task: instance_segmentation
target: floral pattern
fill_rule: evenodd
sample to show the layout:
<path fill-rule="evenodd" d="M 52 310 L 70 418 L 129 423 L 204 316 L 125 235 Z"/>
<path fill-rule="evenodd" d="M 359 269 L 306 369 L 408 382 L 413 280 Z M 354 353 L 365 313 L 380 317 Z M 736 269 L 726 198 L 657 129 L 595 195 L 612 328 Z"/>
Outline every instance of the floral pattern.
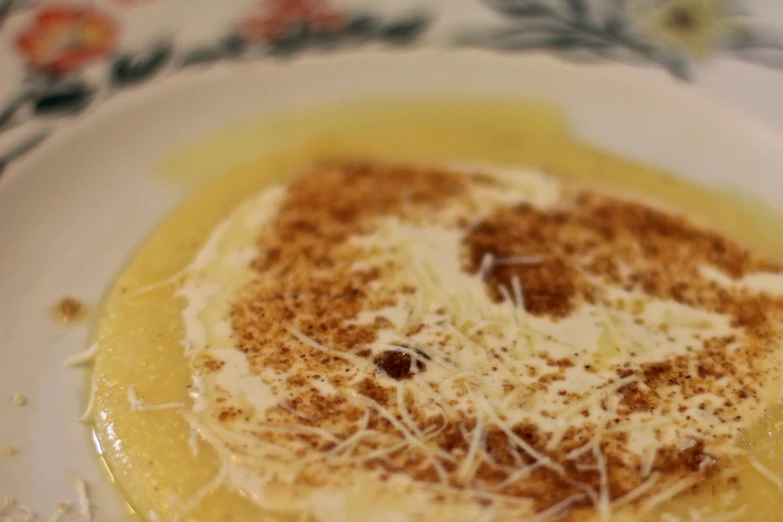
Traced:
<path fill-rule="evenodd" d="M 324 2 L 316 0 L 274 0 L 260 6 L 257 12 L 247 17 L 241 24 L 241 33 L 248 41 L 256 43 L 276 43 L 288 37 L 291 33 L 304 32 L 325 35 L 333 35 L 343 30 L 347 22 L 345 15 Z"/>
<path fill-rule="evenodd" d="M 346 50 L 372 42 L 389 46 L 432 43 L 450 46 L 468 46 L 501 52 L 548 51 L 568 59 L 585 61 L 616 60 L 662 68 L 677 78 L 690 81 L 697 70 L 718 54 L 783 70 L 783 36 L 760 27 L 736 0 L 460 0 L 474 10 L 497 14 L 494 22 L 485 17 L 481 22 L 466 21 L 439 29 L 437 41 L 428 34 L 439 13 L 424 0 L 419 0 L 419 9 L 392 16 L 371 11 L 375 2 L 365 1 L 366 9 L 342 7 L 337 0 L 260 0 L 248 11 L 238 11 L 221 36 L 199 45 L 177 43 L 176 37 L 149 39 L 147 46 L 130 52 L 120 46 L 121 20 L 93 3 L 77 5 L 74 0 L 54 4 L 39 0 L 0 0 L 0 30 L 11 17 L 25 20 L 13 40 L 18 58 L 26 65 L 26 75 L 17 92 L 0 101 L 0 139 L 7 131 L 39 121 L 52 122 L 73 117 L 107 97 L 163 74 L 223 61 L 287 58 L 310 51 Z M 54 130 L 53 124 L 39 128 L 0 151 L 0 175 L 8 165 L 39 144 Z M 123 13 L 142 8 L 156 0 L 111 0 Z M 106 69 L 98 80 L 86 70 L 96 67 Z"/>
<path fill-rule="evenodd" d="M 371 12 L 343 10 L 324 0 L 266 0 L 259 3 L 251 12 L 238 14 L 236 23 L 225 32 L 224 36 L 206 45 L 178 49 L 171 40 L 154 41 L 141 51 L 125 52 L 116 48 L 119 24 L 97 8 L 65 4 L 41 6 L 33 12 L 33 16 L 15 40 L 17 51 L 27 65 L 27 76 L 20 91 L 9 100 L 0 100 L 0 134 L 40 118 L 68 118 L 78 114 L 101 99 L 154 78 L 165 70 L 170 72 L 227 60 L 241 59 L 246 60 L 284 57 L 314 49 L 327 50 L 353 47 L 371 42 L 394 46 L 410 44 L 420 37 L 431 21 L 431 17 L 418 11 L 393 18 L 377 16 Z M 0 174 L 10 164 L 37 146 L 52 132 L 53 128 L 36 131 L 7 150 L 0 150 Z M 0 0 L 0 23 L 5 16 L 36 6 L 22 0 Z M 86 67 L 95 62 L 106 69 L 105 82 L 97 83 L 85 74 Z M 128 9 L 148 0 L 115 0 Z"/>
<path fill-rule="evenodd" d="M 733 4 L 728 0 L 683 0 L 675 1 L 669 0 L 642 11 L 637 15 L 640 26 L 648 39 L 697 59 L 706 59 L 715 53 L 723 40 L 741 35 L 745 28 L 744 22 L 740 13 L 733 9 Z"/>
<path fill-rule="evenodd" d="M 22 32 L 17 41 L 17 47 L 31 67 L 46 73 L 56 75 L 67 74 L 80 68 L 87 63 L 111 53 L 116 42 L 117 28 L 113 20 L 96 9 L 64 5 L 47 7 L 39 11 L 35 20 Z"/>
<path fill-rule="evenodd" d="M 695 64 L 701 64 L 718 52 L 783 70 L 783 40 L 753 25 L 735 0 L 486 0 L 486 5 L 501 14 L 509 23 L 502 26 L 467 30 L 461 37 L 463 44 L 508 51 L 542 49 L 577 58 L 613 59 L 662 66 L 677 78 L 691 81 Z"/>

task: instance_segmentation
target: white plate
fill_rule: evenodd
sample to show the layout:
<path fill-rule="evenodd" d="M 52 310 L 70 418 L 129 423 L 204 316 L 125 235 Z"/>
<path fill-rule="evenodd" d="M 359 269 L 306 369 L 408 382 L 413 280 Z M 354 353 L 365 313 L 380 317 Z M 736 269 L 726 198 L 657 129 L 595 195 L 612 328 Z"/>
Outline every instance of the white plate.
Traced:
<path fill-rule="evenodd" d="M 236 65 L 207 73 L 184 73 L 104 103 L 100 109 L 69 125 L 16 165 L 0 180 L 0 443 L 18 447 L 18 455 L 0 458 L 0 495 L 12 494 L 46 518 L 60 501 L 74 500 L 73 475 L 83 475 L 90 485 L 99 522 L 123 514 L 123 503 L 95 455 L 87 428 L 75 422 L 84 407 L 84 373 L 62 368 L 62 360 L 87 346 L 90 328 L 56 326 L 49 317 L 51 305 L 67 294 L 96 305 L 138 244 L 186 195 L 186 191 L 154 177 L 155 165 L 169 151 L 231 125 L 284 110 L 387 95 L 468 94 L 545 99 L 564 109 L 578 137 L 600 146 L 670 170 L 697 181 L 746 191 L 783 209 L 783 180 L 778 173 L 783 161 L 783 139 L 773 131 L 711 100 L 703 91 L 686 86 L 654 70 L 615 65 L 577 66 L 543 56 L 499 56 L 468 50 L 453 52 L 421 50 L 405 53 L 366 51 L 328 57 L 308 57 L 290 64 L 272 63 Z M 22 408 L 12 406 L 11 395 L 24 392 L 30 403 Z"/>

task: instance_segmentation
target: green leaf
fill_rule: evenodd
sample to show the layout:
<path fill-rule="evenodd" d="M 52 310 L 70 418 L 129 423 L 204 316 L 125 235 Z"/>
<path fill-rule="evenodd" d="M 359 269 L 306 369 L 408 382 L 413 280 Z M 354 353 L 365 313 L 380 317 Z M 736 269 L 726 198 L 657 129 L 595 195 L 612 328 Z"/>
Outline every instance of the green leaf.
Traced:
<path fill-rule="evenodd" d="M 620 13 L 611 13 L 606 19 L 604 23 L 604 31 L 609 35 L 615 37 L 619 37 L 625 35 L 625 20 Z"/>
<path fill-rule="evenodd" d="M 492 6 L 503 14 L 508 16 L 517 17 L 534 17 L 549 13 L 548 7 L 531 0 L 519 0 L 515 3 L 507 2 L 493 3 Z"/>
<path fill-rule="evenodd" d="M 415 15 L 392 22 L 381 27 L 378 34 L 379 38 L 389 43 L 402 45 L 409 43 L 417 39 L 430 23 L 430 17 L 423 14 L 415 14 Z"/>
<path fill-rule="evenodd" d="M 34 99 L 33 104 L 33 113 L 37 115 L 66 114 L 71 114 L 80 112 L 88 106 L 94 93 L 93 89 L 83 83 L 75 83 L 58 88 L 55 90 L 43 93 Z"/>
<path fill-rule="evenodd" d="M 29 99 L 29 94 L 23 92 L 11 100 L 4 108 L 0 109 L 0 129 L 10 121 L 16 113 Z"/>
<path fill-rule="evenodd" d="M 197 48 L 191 50 L 185 53 L 180 63 L 181 67 L 205 65 L 225 59 L 233 59 L 242 55 L 245 51 L 247 47 L 247 41 L 238 33 L 232 32 L 217 43 L 217 45 Z"/>
<path fill-rule="evenodd" d="M 284 35 L 271 43 L 268 49 L 269 54 L 276 56 L 288 56 L 303 49 L 309 42 L 311 34 L 305 24 L 297 23 L 288 26 Z"/>
<path fill-rule="evenodd" d="M 111 72 L 111 81 L 114 85 L 122 87 L 128 86 L 140 83 L 147 80 L 167 63 L 172 53 L 172 48 L 170 44 L 166 43 L 158 45 L 149 51 L 136 55 L 127 54 L 117 57 L 112 65 Z"/>
<path fill-rule="evenodd" d="M 220 48 L 213 48 L 206 47 L 202 48 L 196 48 L 186 53 L 182 59 L 181 64 L 182 67 L 194 66 L 210 64 L 223 58 L 223 54 Z"/>
<path fill-rule="evenodd" d="M 568 5 L 574 19 L 578 21 L 583 21 L 587 19 L 588 12 L 588 8 L 587 4 L 585 0 L 567 0 Z"/>
<path fill-rule="evenodd" d="M 544 45 L 546 48 L 557 49 L 561 49 L 578 47 L 584 44 L 584 40 L 582 37 L 575 35 L 560 35 L 544 40 Z"/>
<path fill-rule="evenodd" d="M 576 48 L 578 47 L 587 46 L 585 40 L 579 35 L 572 33 L 560 33 L 562 34 L 533 36 L 527 35 L 522 35 L 518 38 L 510 38 L 495 42 L 490 47 L 502 51 L 548 50 L 556 51 Z"/>
<path fill-rule="evenodd" d="M 12 0 L 0 0 L 0 25 L 4 21 L 7 16 L 11 13 L 12 4 Z"/>
<path fill-rule="evenodd" d="M 223 51 L 223 56 L 230 58 L 235 58 L 243 54 L 247 47 L 247 42 L 242 35 L 236 32 L 234 32 L 225 37 L 219 44 Z"/>
<path fill-rule="evenodd" d="M 353 17 L 348 23 L 344 29 L 344 32 L 347 36 L 355 38 L 368 38 L 376 33 L 380 25 L 376 17 L 366 14 L 360 14 Z"/>
<path fill-rule="evenodd" d="M 345 38 L 345 34 L 338 32 L 315 32 L 311 34 L 310 43 L 311 47 L 321 50 L 328 50 L 337 47 Z"/>

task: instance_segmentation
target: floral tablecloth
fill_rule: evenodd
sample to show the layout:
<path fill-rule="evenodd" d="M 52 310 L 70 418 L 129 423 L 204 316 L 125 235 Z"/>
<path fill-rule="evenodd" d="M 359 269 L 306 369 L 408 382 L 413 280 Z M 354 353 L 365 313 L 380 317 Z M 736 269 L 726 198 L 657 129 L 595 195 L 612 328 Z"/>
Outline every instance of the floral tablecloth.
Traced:
<path fill-rule="evenodd" d="M 547 52 L 585 65 L 619 60 L 637 67 L 656 68 L 680 82 L 687 82 L 773 126 L 783 126 L 783 0 L 513 0 L 62 0 L 56 1 L 0 0 L 0 173 L 61 127 L 108 98 L 186 68 L 207 68 L 218 62 L 291 59 L 305 53 L 346 51 L 369 45 L 396 48 L 415 46 L 470 47 L 505 53 Z"/>

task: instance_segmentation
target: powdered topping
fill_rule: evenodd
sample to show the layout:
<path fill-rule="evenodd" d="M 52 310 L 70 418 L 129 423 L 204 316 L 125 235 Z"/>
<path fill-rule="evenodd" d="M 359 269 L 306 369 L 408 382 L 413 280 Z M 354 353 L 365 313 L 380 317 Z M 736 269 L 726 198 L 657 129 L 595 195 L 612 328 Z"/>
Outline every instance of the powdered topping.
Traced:
<path fill-rule="evenodd" d="M 525 172 L 470 172 L 365 164 L 324 163 L 247 203 L 216 231 L 181 293 L 185 296 L 186 352 L 193 364 L 195 407 L 188 420 L 226 458 L 219 481 L 241 489 L 262 506 L 308 511 L 319 519 L 468 520 L 537 515 L 541 521 L 568 515 L 575 520 L 598 512 L 604 521 L 622 506 L 652 508 L 717 473 L 740 430 L 762 413 L 778 371 L 778 323 L 783 312 L 783 297 L 741 284 L 749 277 L 782 278 L 778 266 L 683 218 L 639 203 L 565 186 L 543 176 Z M 239 262 L 255 236 L 258 253 L 250 267 Z"/>
<path fill-rule="evenodd" d="M 53 318 L 57 323 L 66 324 L 72 323 L 84 317 L 86 310 L 86 306 L 79 300 L 72 297 L 64 297 L 54 305 L 51 312 Z"/>

